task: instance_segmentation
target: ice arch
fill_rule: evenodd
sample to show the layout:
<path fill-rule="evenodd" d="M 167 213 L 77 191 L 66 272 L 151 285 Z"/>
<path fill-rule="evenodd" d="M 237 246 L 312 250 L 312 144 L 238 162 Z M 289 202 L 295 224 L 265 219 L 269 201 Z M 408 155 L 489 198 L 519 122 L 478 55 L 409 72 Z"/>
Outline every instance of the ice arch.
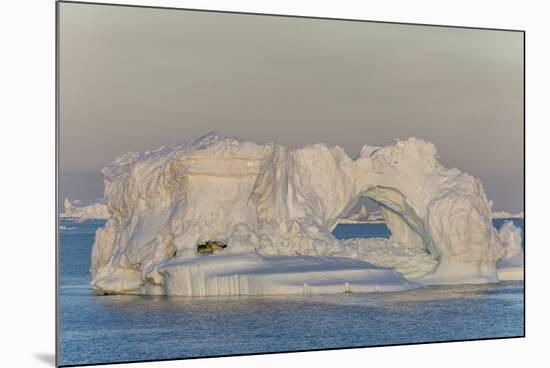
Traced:
<path fill-rule="evenodd" d="M 414 138 L 381 146 L 365 146 L 357 158 L 352 160 L 339 146 L 330 148 L 322 143 L 294 150 L 276 144 L 262 144 L 210 134 L 197 140 L 143 153 L 129 153 L 118 158 L 103 170 L 105 177 L 105 196 L 111 217 L 103 228 L 98 230 L 92 254 L 92 277 L 96 285 L 110 285 L 114 279 L 119 288 L 134 288 L 144 283 L 163 284 L 163 273 L 158 269 L 163 262 L 195 256 L 196 244 L 210 240 L 221 241 L 229 246 L 224 252 L 238 254 L 256 252 L 262 255 L 336 256 L 364 260 L 376 264 L 393 267 L 415 281 L 426 283 L 494 282 L 498 280 L 495 264 L 505 253 L 491 222 L 491 203 L 487 200 L 480 181 L 456 169 L 448 169 L 440 165 L 435 147 L 430 143 Z M 391 241 L 369 241 L 365 240 L 337 241 L 330 232 L 340 219 L 363 195 L 381 204 L 392 234 Z"/>

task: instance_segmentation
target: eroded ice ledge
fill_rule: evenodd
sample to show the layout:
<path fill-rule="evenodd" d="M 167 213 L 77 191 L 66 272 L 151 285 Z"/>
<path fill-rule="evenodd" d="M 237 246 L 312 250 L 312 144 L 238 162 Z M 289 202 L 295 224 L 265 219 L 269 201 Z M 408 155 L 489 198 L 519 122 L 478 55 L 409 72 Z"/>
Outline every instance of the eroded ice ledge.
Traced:
<path fill-rule="evenodd" d="M 153 295 L 208 296 L 234 296 L 245 295 L 249 296 L 268 295 L 307 295 L 355 292 L 381 292 L 409 290 L 420 286 L 403 278 L 401 274 L 390 268 L 382 268 L 360 261 L 346 258 L 301 256 L 262 256 L 256 253 L 238 253 L 191 257 L 167 261 L 158 267 L 158 273 L 163 279 L 144 283 L 138 275 L 121 275 L 109 278 L 98 278 L 93 285 L 100 290 Z M 119 290 L 122 281 L 124 285 L 123 290 Z"/>

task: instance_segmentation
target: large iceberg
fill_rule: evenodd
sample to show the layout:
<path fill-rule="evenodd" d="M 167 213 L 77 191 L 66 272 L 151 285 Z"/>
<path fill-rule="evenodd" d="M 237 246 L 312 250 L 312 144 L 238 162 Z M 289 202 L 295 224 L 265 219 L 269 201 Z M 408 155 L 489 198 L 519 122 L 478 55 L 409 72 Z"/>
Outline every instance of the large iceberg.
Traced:
<path fill-rule="evenodd" d="M 381 146 L 364 146 L 357 158 L 351 159 L 341 147 L 317 144 L 294 150 L 277 144 L 261 144 L 211 133 L 194 141 L 164 146 L 154 151 L 124 154 L 103 169 L 106 201 L 111 218 L 98 230 L 92 253 L 92 283 L 99 292 L 180 295 L 225 295 L 335 292 L 401 290 L 425 284 L 483 283 L 498 281 L 496 265 L 506 251 L 492 222 L 491 204 L 487 199 L 480 181 L 458 170 L 443 167 L 433 144 L 414 138 Z M 330 232 L 363 196 L 378 203 L 392 235 L 390 239 L 350 239 L 339 241 Z M 227 247 L 210 255 L 198 254 L 197 245 L 217 241 Z"/>

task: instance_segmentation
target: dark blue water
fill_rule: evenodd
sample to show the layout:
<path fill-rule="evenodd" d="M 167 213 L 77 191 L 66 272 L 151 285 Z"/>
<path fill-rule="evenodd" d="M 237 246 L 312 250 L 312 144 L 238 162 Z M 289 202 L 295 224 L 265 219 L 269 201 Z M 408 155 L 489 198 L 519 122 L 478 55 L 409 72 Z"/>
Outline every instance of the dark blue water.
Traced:
<path fill-rule="evenodd" d="M 334 236 L 338 239 L 360 238 L 363 237 L 374 237 L 389 238 L 391 234 L 387 226 L 383 223 L 371 223 L 367 224 L 338 224 L 332 232 Z"/>
<path fill-rule="evenodd" d="M 96 229 L 104 222 L 62 220 L 60 234 L 60 363 L 65 365 L 140 360 L 162 359 L 331 348 L 515 336 L 523 336 L 523 282 L 514 282 L 486 285 L 439 286 L 397 293 L 351 294 L 300 297 L 221 297 L 200 298 L 128 296 L 94 296 L 89 286 L 89 257 Z M 334 233 L 337 238 L 390 236 L 385 224 L 347 224 L 337 226 Z M 495 226 L 500 227 L 504 223 L 496 219 Z"/>

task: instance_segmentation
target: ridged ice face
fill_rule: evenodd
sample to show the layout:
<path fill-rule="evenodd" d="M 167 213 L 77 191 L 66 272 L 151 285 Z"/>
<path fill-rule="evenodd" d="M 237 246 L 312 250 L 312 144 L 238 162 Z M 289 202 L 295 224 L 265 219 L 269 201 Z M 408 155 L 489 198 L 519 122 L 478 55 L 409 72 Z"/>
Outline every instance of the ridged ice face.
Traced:
<path fill-rule="evenodd" d="M 347 257 L 395 268 L 409 278 L 431 283 L 488 282 L 496 280 L 495 263 L 505 254 L 497 235 L 491 224 L 491 208 L 479 181 L 455 169 L 447 169 L 439 164 L 436 149 L 432 144 L 413 138 L 379 147 L 365 146 L 357 159 L 353 160 L 339 147 L 330 148 L 322 143 L 294 150 L 276 144 L 261 144 L 210 134 L 195 141 L 169 146 L 141 154 L 130 153 L 120 157 L 104 169 L 106 198 L 111 217 L 105 226 L 98 231 L 92 255 L 92 275 L 96 288 L 114 292 L 144 290 L 146 285 L 155 285 L 155 292 L 162 293 L 166 273 L 162 270 L 165 263 L 196 257 L 197 244 L 215 240 L 228 246 L 222 251 L 229 254 L 256 253 L 264 255 Z M 331 234 L 331 230 L 361 197 L 367 197 L 379 203 L 393 238 L 365 244 L 365 240 L 339 242 Z"/>

